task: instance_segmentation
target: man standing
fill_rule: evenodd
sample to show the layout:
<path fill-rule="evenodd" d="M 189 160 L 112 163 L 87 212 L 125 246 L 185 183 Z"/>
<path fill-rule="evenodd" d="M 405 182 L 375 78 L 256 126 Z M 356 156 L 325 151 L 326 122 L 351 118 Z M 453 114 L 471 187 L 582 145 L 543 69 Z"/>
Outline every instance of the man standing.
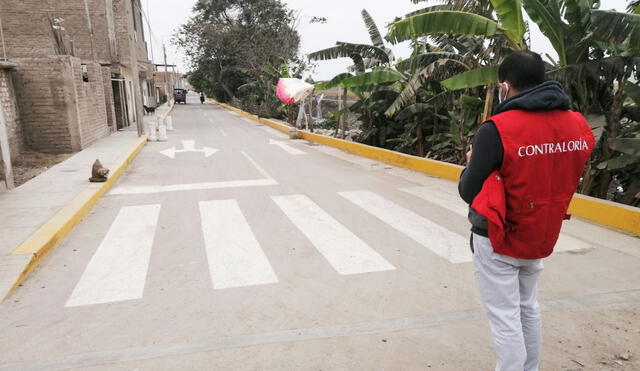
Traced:
<path fill-rule="evenodd" d="M 494 115 L 481 125 L 474 138 L 473 149 L 467 154 L 468 164 L 460 179 L 459 194 L 470 205 L 469 218 L 472 225 L 471 248 L 473 252 L 476 283 L 490 321 L 497 358 L 496 371 L 538 371 L 541 343 L 541 317 L 537 297 L 537 279 L 543 268 L 542 258 L 550 255 L 557 240 L 563 219 L 569 219 L 566 211 L 594 145 L 594 139 L 591 129 L 581 114 L 571 111 L 570 101 L 557 81 L 544 82 L 544 63 L 539 55 L 529 51 L 517 51 L 508 56 L 499 67 L 499 104 Z"/>

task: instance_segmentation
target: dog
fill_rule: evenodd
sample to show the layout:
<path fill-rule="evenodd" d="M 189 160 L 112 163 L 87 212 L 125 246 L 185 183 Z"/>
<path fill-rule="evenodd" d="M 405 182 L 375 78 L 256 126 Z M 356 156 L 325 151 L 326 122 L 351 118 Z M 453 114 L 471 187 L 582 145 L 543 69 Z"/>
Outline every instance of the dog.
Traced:
<path fill-rule="evenodd" d="M 109 171 L 109 169 L 103 167 L 99 159 L 96 159 L 92 166 L 91 177 L 89 180 L 91 182 L 106 182 Z"/>
<path fill-rule="evenodd" d="M 148 107 L 145 105 L 143 105 L 144 111 L 145 111 L 145 115 L 148 114 L 153 114 L 155 113 L 156 107 Z"/>

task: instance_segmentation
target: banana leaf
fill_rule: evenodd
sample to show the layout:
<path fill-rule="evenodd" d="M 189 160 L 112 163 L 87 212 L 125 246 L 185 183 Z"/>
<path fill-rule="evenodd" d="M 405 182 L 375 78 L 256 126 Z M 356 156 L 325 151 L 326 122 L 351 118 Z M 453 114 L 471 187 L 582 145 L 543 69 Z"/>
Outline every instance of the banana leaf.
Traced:
<path fill-rule="evenodd" d="M 444 59 L 442 58 L 451 59 L 462 60 L 462 56 L 460 54 L 448 52 L 427 52 L 429 53 L 419 54 L 411 57 L 401 61 L 396 64 L 396 68 L 400 71 L 407 71 L 409 70 L 414 71 L 423 68 L 428 65 L 439 59 Z"/>
<path fill-rule="evenodd" d="M 640 157 L 640 138 L 614 138 L 608 140 L 608 146 L 612 149 L 616 151 L 624 153 L 631 156 Z"/>
<path fill-rule="evenodd" d="M 549 40 L 559 57 L 561 67 L 567 64 L 566 54 L 567 55 L 564 37 L 565 24 L 561 18 L 560 5 L 558 0 L 522 0 L 523 5 L 530 18 L 537 24 L 541 31 Z"/>
<path fill-rule="evenodd" d="M 384 42 L 382 37 L 378 29 L 378 28 L 373 19 L 366 9 L 362 9 L 361 15 L 367 28 L 371 40 L 373 45 L 377 47 L 384 47 Z"/>
<path fill-rule="evenodd" d="M 599 163 L 597 166 L 598 169 L 603 170 L 618 170 L 626 167 L 640 161 L 640 157 L 624 154 L 615 158 Z"/>
<path fill-rule="evenodd" d="M 465 72 L 452 77 L 441 82 L 442 86 L 450 90 L 455 90 L 487 85 L 493 84 L 498 82 L 498 65 L 494 66 L 487 66 Z"/>
<path fill-rule="evenodd" d="M 591 24 L 590 28 L 593 33 L 595 38 L 602 41 L 614 43 L 622 43 L 634 32 L 639 32 L 640 28 L 640 14 L 632 14 L 613 11 L 593 10 L 591 13 Z"/>
<path fill-rule="evenodd" d="M 404 77 L 401 73 L 391 70 L 377 70 L 365 73 L 364 73 L 344 79 L 341 83 L 341 86 L 348 88 L 359 87 L 363 87 L 386 83 L 391 83 L 403 79 Z"/>
<path fill-rule="evenodd" d="M 395 119 L 400 121 L 420 114 L 426 114 L 433 115 L 433 109 L 432 105 L 424 103 L 415 103 L 405 108 L 396 115 Z"/>
<path fill-rule="evenodd" d="M 353 76 L 352 74 L 348 73 L 344 73 L 334 76 L 331 80 L 316 84 L 315 89 L 321 90 L 330 89 L 334 87 L 341 86 L 342 81 L 348 78 Z"/>
<path fill-rule="evenodd" d="M 419 37 L 436 34 L 459 34 L 485 36 L 493 36 L 505 33 L 506 30 L 494 21 L 482 16 L 470 13 L 458 11 L 435 11 L 417 15 L 401 20 L 394 22 L 389 25 L 389 32 L 386 37 L 387 40 L 394 44 Z"/>
<path fill-rule="evenodd" d="M 633 100 L 636 105 L 640 106 L 640 86 L 627 81 L 624 88 L 627 95 Z"/>
<path fill-rule="evenodd" d="M 501 26 L 505 28 L 506 30 L 505 34 L 518 49 L 522 49 L 526 46 L 523 39 L 526 28 L 522 14 L 522 4 L 521 0 L 491 0 L 492 5 L 499 17 L 501 22 Z"/>

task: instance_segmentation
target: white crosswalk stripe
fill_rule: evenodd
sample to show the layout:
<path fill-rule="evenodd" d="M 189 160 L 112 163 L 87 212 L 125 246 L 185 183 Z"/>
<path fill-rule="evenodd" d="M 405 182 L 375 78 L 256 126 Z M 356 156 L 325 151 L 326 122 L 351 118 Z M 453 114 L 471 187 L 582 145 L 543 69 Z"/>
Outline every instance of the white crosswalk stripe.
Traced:
<path fill-rule="evenodd" d="M 457 194 L 453 194 L 438 189 L 434 187 L 410 187 L 400 189 L 426 201 L 440 206 L 466 218 L 468 213 L 468 206 Z M 554 251 L 575 251 L 593 248 L 593 246 L 587 242 L 581 240 L 565 234 L 561 233 L 555 246 Z"/>
<path fill-rule="evenodd" d="M 339 192 L 340 195 L 412 239 L 436 254 L 452 263 L 463 263 L 471 261 L 471 255 L 467 239 L 429 220 L 370 191 L 355 191 L 351 192 Z"/>
<path fill-rule="evenodd" d="M 202 229 L 212 282 L 214 289 L 221 289 L 273 283 L 279 282 L 267 258 L 255 237 L 238 204 L 235 200 L 199 201 Z"/>
<path fill-rule="evenodd" d="M 449 210 L 466 218 L 467 217 L 468 207 L 466 203 L 456 194 L 455 195 L 431 186 L 429 187 L 412 187 L 402 188 L 401 191 L 411 194 L 428 202 Z"/>
<path fill-rule="evenodd" d="M 160 205 L 141 205 L 122 208 L 88 264 L 66 305 L 70 307 L 75 306 L 139 299 L 143 294 L 160 209 Z M 200 222 L 211 280 L 215 290 L 276 283 L 280 280 L 235 199 L 199 201 Z M 306 195 L 284 195 L 271 197 L 274 202 L 326 260 L 338 274 L 347 275 L 396 270 L 393 265 L 364 241 L 362 237 L 355 234 Z M 343 197 L 451 263 L 461 263 L 471 261 L 467 239 L 433 222 L 370 191 L 339 192 Z M 431 195 L 436 197 L 436 203 L 462 215 L 462 208 L 453 204 L 444 196 L 431 190 Z M 402 189 L 419 197 L 427 193 L 413 189 Z"/>
<path fill-rule="evenodd" d="M 142 298 L 146 279 L 148 266 L 160 209 L 160 205 L 145 205 L 124 207 L 120 210 L 105 237 L 95 252 L 66 304 L 69 307 L 111 302 L 137 299 Z"/>
<path fill-rule="evenodd" d="M 297 227 L 311 242 L 337 272 L 344 275 L 391 270 L 396 268 L 392 265 L 368 245 L 322 209 L 314 202 L 306 196 L 301 195 L 271 197 L 274 201 Z"/>

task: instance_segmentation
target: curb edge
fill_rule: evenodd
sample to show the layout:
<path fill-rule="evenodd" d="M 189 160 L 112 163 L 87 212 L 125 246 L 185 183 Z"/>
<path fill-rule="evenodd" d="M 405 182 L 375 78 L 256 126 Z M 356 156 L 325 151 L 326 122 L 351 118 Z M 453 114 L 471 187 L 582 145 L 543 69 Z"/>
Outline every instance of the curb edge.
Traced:
<path fill-rule="evenodd" d="M 147 135 L 138 138 L 133 148 L 118 159 L 112 174 L 105 183 L 95 187 L 90 186 L 81 192 L 39 228 L 11 253 L 15 255 L 31 254 L 31 258 L 17 278 L 8 292 L 0 301 L 1 302 L 12 294 L 17 287 L 24 281 L 40 262 L 84 217 L 119 178 L 124 171 L 147 143 Z"/>
<path fill-rule="evenodd" d="M 462 166 L 405 154 L 367 145 L 298 130 L 298 136 L 302 139 L 334 147 L 359 156 L 373 159 L 385 163 L 453 181 L 458 181 L 463 168 Z M 572 199 L 568 211 L 581 218 L 605 227 L 610 227 L 640 237 L 640 209 L 633 207 L 576 193 Z M 209 98 L 212 103 L 233 111 L 283 132 L 287 132 L 289 127 L 255 115 L 251 114 L 229 105 Z"/>

